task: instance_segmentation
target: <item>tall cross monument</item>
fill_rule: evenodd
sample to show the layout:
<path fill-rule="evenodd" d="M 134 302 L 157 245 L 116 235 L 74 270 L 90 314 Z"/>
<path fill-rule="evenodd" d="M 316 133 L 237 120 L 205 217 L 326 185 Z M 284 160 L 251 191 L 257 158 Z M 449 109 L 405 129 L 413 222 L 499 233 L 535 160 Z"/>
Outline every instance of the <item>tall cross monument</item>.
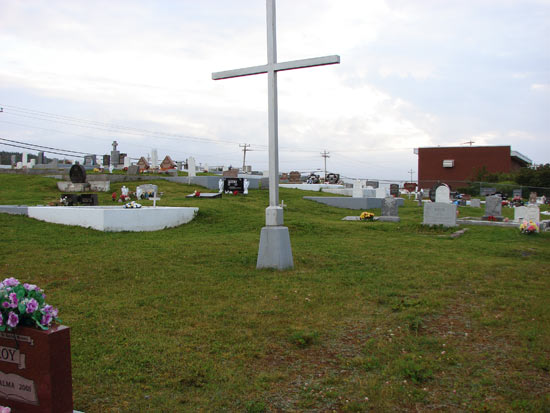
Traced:
<path fill-rule="evenodd" d="M 258 66 L 213 73 L 211 77 L 215 80 L 268 73 L 268 119 L 269 141 L 269 205 L 266 210 L 266 226 L 262 228 L 257 263 L 257 268 L 273 268 L 281 270 L 294 268 L 288 228 L 283 226 L 283 209 L 279 204 L 279 177 L 278 144 L 278 114 L 277 91 L 277 72 L 281 71 L 340 63 L 340 57 L 336 55 L 277 63 L 276 34 L 276 13 L 275 0 L 266 0 L 267 14 L 267 64 Z"/>

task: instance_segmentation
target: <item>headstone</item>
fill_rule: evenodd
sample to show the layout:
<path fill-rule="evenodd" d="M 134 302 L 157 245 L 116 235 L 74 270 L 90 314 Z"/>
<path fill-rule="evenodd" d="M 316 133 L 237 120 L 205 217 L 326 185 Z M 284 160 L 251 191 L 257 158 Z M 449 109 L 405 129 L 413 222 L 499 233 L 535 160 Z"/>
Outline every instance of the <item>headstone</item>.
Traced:
<path fill-rule="evenodd" d="M 183 169 L 183 162 L 179 161 L 175 164 L 177 164 L 177 170 L 180 171 Z"/>
<path fill-rule="evenodd" d="M 452 227 L 456 226 L 456 217 L 457 205 L 450 203 L 441 203 L 430 202 L 424 203 L 423 218 L 423 225 L 441 225 L 447 227 Z"/>
<path fill-rule="evenodd" d="M 157 149 L 152 149 L 151 154 L 151 166 L 154 170 L 158 169 L 158 156 Z"/>
<path fill-rule="evenodd" d="M 70 179 L 72 183 L 85 183 L 86 181 L 86 171 L 83 165 L 74 164 L 70 169 L 69 173 Z"/>
<path fill-rule="evenodd" d="M 103 163 L 104 167 L 105 167 L 109 165 L 110 165 L 110 159 L 111 159 L 110 155 L 103 155 Z"/>
<path fill-rule="evenodd" d="M 441 185 L 436 188 L 435 195 L 435 202 L 451 203 L 450 194 L 450 190 L 448 186 L 446 185 Z"/>
<path fill-rule="evenodd" d="M 518 189 L 513 189 L 513 198 L 519 197 L 520 199 L 522 196 L 522 189 L 520 188 Z"/>
<path fill-rule="evenodd" d="M 483 218 L 484 220 L 491 216 L 498 219 L 502 219 L 502 201 L 501 196 L 495 195 L 493 196 L 486 197 L 485 210 L 485 214 Z"/>
<path fill-rule="evenodd" d="M 222 193 L 224 190 L 224 181 L 223 179 L 219 179 L 218 184 L 219 189 L 219 193 Z"/>
<path fill-rule="evenodd" d="M 378 220 L 384 222 L 399 222 L 400 220 L 398 213 L 398 203 L 396 198 L 392 196 L 383 199 L 381 206 L 381 215 Z"/>
<path fill-rule="evenodd" d="M 398 197 L 399 195 L 399 185 L 397 184 L 390 184 L 390 195 L 394 197 Z"/>
<path fill-rule="evenodd" d="M 27 164 L 29 168 L 33 168 L 36 164 L 36 159 L 30 159 L 29 163 Z"/>
<path fill-rule="evenodd" d="M 359 180 L 355 180 L 353 186 L 352 197 L 355 198 L 363 198 L 363 193 L 362 182 Z"/>
<path fill-rule="evenodd" d="M 243 193 L 244 195 L 248 195 L 248 189 L 250 182 L 248 179 L 244 179 L 244 188 Z"/>
<path fill-rule="evenodd" d="M 298 183 L 298 184 L 302 183 L 301 178 L 301 173 L 297 171 L 291 171 L 288 176 L 289 178 L 289 183 Z"/>
<path fill-rule="evenodd" d="M 411 193 L 415 192 L 417 185 L 416 183 L 412 182 L 408 182 L 403 184 L 404 188 L 410 193 Z"/>
<path fill-rule="evenodd" d="M 526 217 L 527 213 L 527 207 L 525 206 L 518 206 L 514 207 L 514 222 L 521 222 Z"/>
<path fill-rule="evenodd" d="M 71 360 L 70 341 L 70 327 L 55 325 L 45 331 L 29 327 L 19 327 L 13 332 L 0 332 L 0 405 L 12 407 L 12 412 L 45 413 L 73 413 Z"/>
<path fill-rule="evenodd" d="M 540 222 L 540 209 L 538 205 L 533 205 L 531 204 L 527 206 L 525 218 L 527 221 L 531 221 Z"/>
<path fill-rule="evenodd" d="M 28 160 L 28 156 L 26 152 L 23 152 L 22 155 L 22 165 L 23 167 L 27 167 Z"/>
<path fill-rule="evenodd" d="M 239 193 L 243 193 L 244 191 L 244 179 L 242 178 L 225 178 L 224 181 L 224 191 L 227 192 L 233 192 L 237 191 Z"/>
<path fill-rule="evenodd" d="M 470 200 L 470 206 L 473 207 L 480 208 L 481 206 L 481 200 L 476 198 L 474 198 Z"/>
<path fill-rule="evenodd" d="M 124 159 L 124 166 L 125 168 L 129 168 L 131 166 L 131 162 L 129 157 L 127 156 L 125 156 Z"/>
<path fill-rule="evenodd" d="M 158 194 L 158 187 L 157 185 L 149 184 L 145 184 L 138 186 L 136 189 L 136 195 L 138 199 L 149 199 L 149 198 L 154 196 L 154 194 Z"/>
<path fill-rule="evenodd" d="M 188 176 L 191 177 L 195 177 L 196 175 L 196 163 L 194 157 L 189 157 L 188 160 Z M 237 171 L 238 173 L 238 170 Z"/>
<path fill-rule="evenodd" d="M 375 189 L 379 188 L 379 181 L 371 181 L 367 180 L 365 183 L 365 186 L 370 186 L 374 188 Z"/>
<path fill-rule="evenodd" d="M 387 194 L 386 189 L 384 188 L 379 187 L 377 188 L 376 189 L 376 198 L 385 198 Z"/>
<path fill-rule="evenodd" d="M 139 174 L 140 168 L 140 166 L 138 165 L 130 165 L 128 168 L 127 174 L 130 175 L 135 175 Z"/>
<path fill-rule="evenodd" d="M 229 169 L 222 172 L 222 177 L 227 178 L 225 177 L 236 178 L 238 177 L 238 169 Z"/>
<path fill-rule="evenodd" d="M 529 199 L 529 204 L 536 204 L 537 202 L 537 193 L 535 192 L 530 192 Z"/>
<path fill-rule="evenodd" d="M 492 187 L 484 187 L 480 189 L 480 196 L 488 196 L 492 195 L 496 193 L 496 188 Z"/>
<path fill-rule="evenodd" d="M 16 157 L 15 155 L 11 155 L 10 159 L 12 167 L 13 166 L 15 166 L 17 164 Z"/>
<path fill-rule="evenodd" d="M 312 172 L 306 179 L 306 183 L 309 184 L 318 184 L 321 182 L 320 179 L 319 175 L 316 174 Z"/>
<path fill-rule="evenodd" d="M 39 151 L 41 152 L 38 152 L 38 156 L 37 161 L 38 164 L 45 164 L 45 155 L 43 151 Z"/>
<path fill-rule="evenodd" d="M 332 184 L 336 184 L 338 183 L 340 179 L 340 174 L 330 173 L 326 175 L 326 183 Z"/>

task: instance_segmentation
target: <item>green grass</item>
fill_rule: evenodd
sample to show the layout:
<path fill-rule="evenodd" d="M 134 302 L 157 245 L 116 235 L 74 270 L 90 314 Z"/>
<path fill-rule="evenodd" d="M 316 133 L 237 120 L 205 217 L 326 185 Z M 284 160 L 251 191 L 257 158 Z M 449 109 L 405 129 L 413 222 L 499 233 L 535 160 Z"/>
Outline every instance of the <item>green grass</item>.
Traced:
<path fill-rule="evenodd" d="M 294 271 L 255 270 L 260 231 L 268 201 L 268 191 L 251 191 L 249 196 L 225 196 L 220 199 L 185 199 L 185 195 L 204 188 L 154 180 L 164 195 L 159 205 L 200 207 L 197 218 L 185 226 L 149 233 L 110 233 L 40 222 L 26 217 L 1 214 L 0 269 L 2 277 L 12 276 L 44 287 L 50 303 L 60 307 L 60 316 L 71 329 L 74 407 L 85 412 L 304 411 L 550 411 L 550 270 L 550 232 L 527 237 L 515 229 L 472 226 L 462 238 L 450 239 L 451 230 L 421 227 L 422 210 L 409 200 L 400 210 L 401 224 L 340 221 L 345 215 L 358 215 L 360 211 L 338 209 L 301 199 L 310 192 L 280 189 L 285 205 L 285 224 L 289 227 L 295 265 Z M 59 198 L 54 179 L 0 174 L 1 204 L 44 204 Z M 480 216 L 484 211 L 460 207 L 460 216 Z M 112 205 L 109 192 L 98 196 L 101 204 Z M 506 216 L 513 217 L 511 209 L 503 209 Z M 123 183 L 111 185 L 117 191 Z"/>

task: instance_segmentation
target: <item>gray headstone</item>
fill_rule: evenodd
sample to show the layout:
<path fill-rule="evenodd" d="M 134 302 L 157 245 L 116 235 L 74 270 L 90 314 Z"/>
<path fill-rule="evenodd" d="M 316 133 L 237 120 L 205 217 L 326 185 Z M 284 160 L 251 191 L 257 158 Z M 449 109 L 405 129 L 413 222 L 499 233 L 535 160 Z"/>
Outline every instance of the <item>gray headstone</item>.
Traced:
<path fill-rule="evenodd" d="M 390 216 L 397 217 L 398 215 L 398 206 L 397 199 L 393 197 L 387 197 L 383 199 L 381 207 L 381 216 Z"/>
<path fill-rule="evenodd" d="M 522 190 L 520 189 L 514 189 L 513 192 L 513 197 L 520 197 L 521 199 L 522 195 Z"/>
<path fill-rule="evenodd" d="M 480 195 L 483 196 L 487 196 L 495 194 L 496 190 L 496 188 L 492 187 L 485 187 L 480 189 Z"/>
<path fill-rule="evenodd" d="M 475 207 L 480 208 L 481 206 L 481 200 L 476 198 L 470 200 L 470 205 L 471 207 Z"/>
<path fill-rule="evenodd" d="M 456 226 L 456 215 L 457 205 L 450 203 L 425 203 L 423 213 L 423 225 L 442 225 L 446 227 L 452 227 Z"/>
<path fill-rule="evenodd" d="M 139 165 L 130 165 L 128 168 L 127 174 L 130 175 L 135 175 L 139 174 Z"/>
<path fill-rule="evenodd" d="M 491 216 L 498 218 L 502 218 L 502 201 L 501 196 L 495 195 L 493 196 L 486 197 L 485 212 L 484 218 Z"/>

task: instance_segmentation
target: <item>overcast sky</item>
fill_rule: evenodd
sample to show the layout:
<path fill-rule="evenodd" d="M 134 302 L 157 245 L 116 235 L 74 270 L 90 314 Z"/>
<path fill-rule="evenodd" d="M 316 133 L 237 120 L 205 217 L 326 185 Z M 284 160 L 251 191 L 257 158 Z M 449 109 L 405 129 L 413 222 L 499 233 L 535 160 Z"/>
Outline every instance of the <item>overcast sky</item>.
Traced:
<path fill-rule="evenodd" d="M 550 163 L 550 1 L 546 0 L 368 0 L 277 0 L 278 61 L 340 54 L 341 64 L 279 73 L 279 123 L 280 171 L 310 171 L 323 167 L 322 150 L 331 152 L 326 168 L 347 177 L 408 180 L 412 168 L 416 180 L 417 159 L 412 150 L 417 147 L 461 145 L 471 140 L 477 145 L 509 145 L 537 163 Z M 100 0 L 1 0 L 0 5 L 0 101 L 0 137 L 57 148 L 101 154 L 109 153 L 113 139 L 119 141 L 119 150 L 137 158 L 157 147 L 161 160 L 167 153 L 176 161 L 193 155 L 200 164 L 242 166 L 241 144 L 248 143 L 254 151 L 247 154 L 247 164 L 258 170 L 267 170 L 267 77 L 260 75 L 217 81 L 210 80 L 212 72 L 266 64 L 266 13 L 264 0 L 182 0 L 178 1 Z M 0 150 L 18 150 L 2 144 Z"/>

